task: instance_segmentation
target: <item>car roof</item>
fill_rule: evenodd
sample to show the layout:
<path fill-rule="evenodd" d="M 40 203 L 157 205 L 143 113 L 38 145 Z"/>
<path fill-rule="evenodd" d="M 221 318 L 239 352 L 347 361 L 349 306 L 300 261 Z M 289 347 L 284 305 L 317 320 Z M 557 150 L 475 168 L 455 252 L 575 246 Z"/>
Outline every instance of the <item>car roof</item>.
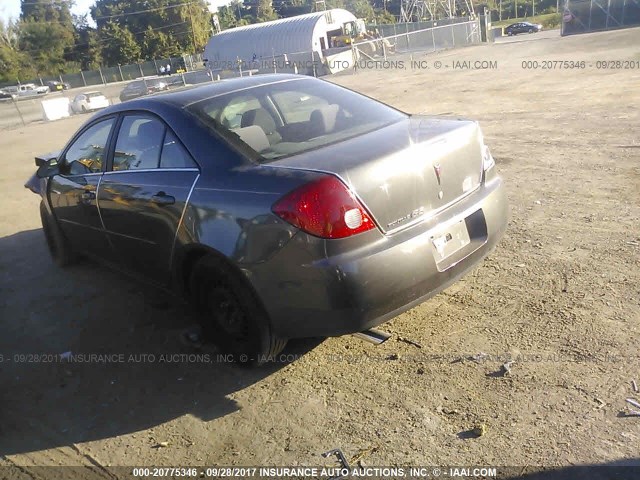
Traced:
<path fill-rule="evenodd" d="M 290 81 L 315 78 L 300 75 L 288 74 L 266 74 L 264 75 L 256 75 L 223 80 L 208 84 L 190 87 L 176 91 L 142 98 L 135 101 L 138 107 L 146 108 L 145 103 L 151 102 L 156 103 L 160 102 L 170 104 L 175 107 L 182 108 L 198 101 L 223 95 L 230 93 L 265 85 L 279 83 L 285 81 Z M 128 109 L 126 103 L 122 110 Z M 131 107 L 133 102 L 127 102 Z"/>

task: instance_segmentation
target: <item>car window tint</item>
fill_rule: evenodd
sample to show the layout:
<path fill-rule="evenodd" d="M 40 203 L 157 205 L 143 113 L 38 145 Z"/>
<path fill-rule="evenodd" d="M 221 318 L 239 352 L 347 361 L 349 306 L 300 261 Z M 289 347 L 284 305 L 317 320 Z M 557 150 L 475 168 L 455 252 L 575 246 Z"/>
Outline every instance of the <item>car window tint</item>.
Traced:
<path fill-rule="evenodd" d="M 311 113 L 316 109 L 328 105 L 328 101 L 317 96 L 302 92 L 296 91 L 285 91 L 281 92 L 277 92 L 273 94 L 273 99 L 278 107 L 284 118 L 287 123 L 306 122 L 310 120 Z"/>
<path fill-rule="evenodd" d="M 302 79 L 257 86 L 241 92 L 234 92 L 201 100 L 189 106 L 188 110 L 225 137 L 231 144 L 252 150 L 246 153 L 255 161 L 268 161 L 332 144 L 370 132 L 406 118 L 406 115 L 376 101 L 327 82 Z"/>
<path fill-rule="evenodd" d="M 164 141 L 160 162 L 160 168 L 197 168 L 197 166 L 189 154 L 172 132 L 167 131 Z"/>
<path fill-rule="evenodd" d="M 113 163 L 113 171 L 140 169 L 150 169 L 157 168 L 164 135 L 165 127 L 160 121 L 146 116 L 130 115 L 123 119 L 118 135 Z"/>
<path fill-rule="evenodd" d="M 109 119 L 98 123 L 90 127 L 78 137 L 67 151 L 65 155 L 65 163 L 69 168 L 69 173 L 73 175 L 91 173 L 101 172 L 104 159 L 104 154 L 108 138 L 115 119 Z"/>
<path fill-rule="evenodd" d="M 261 108 L 260 102 L 258 100 L 255 96 L 242 95 L 233 99 L 225 106 L 220 115 L 220 123 L 226 127 L 232 129 L 241 127 L 242 115 L 248 111 Z"/>

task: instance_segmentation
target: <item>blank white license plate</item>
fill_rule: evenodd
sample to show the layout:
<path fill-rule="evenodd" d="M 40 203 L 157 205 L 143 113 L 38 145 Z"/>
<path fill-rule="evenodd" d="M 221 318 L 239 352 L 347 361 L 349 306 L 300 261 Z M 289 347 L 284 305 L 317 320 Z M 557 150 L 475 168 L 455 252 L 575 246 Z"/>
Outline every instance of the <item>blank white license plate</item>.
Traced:
<path fill-rule="evenodd" d="M 438 263 L 447 258 L 470 243 L 470 239 L 465 220 L 460 221 L 448 226 L 432 237 L 432 243 L 434 247 L 434 256 L 437 263 Z"/>

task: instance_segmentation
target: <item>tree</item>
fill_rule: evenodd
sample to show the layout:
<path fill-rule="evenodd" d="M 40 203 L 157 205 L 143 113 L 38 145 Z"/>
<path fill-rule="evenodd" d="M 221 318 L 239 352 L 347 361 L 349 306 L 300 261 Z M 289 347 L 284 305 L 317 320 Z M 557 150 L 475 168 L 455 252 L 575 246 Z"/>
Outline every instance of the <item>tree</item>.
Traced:
<path fill-rule="evenodd" d="M 22 0 L 19 30 L 19 48 L 24 54 L 28 55 L 36 69 L 43 73 L 60 73 L 65 70 L 66 63 L 75 43 L 73 20 L 70 12 L 71 0 L 61 0 L 54 2 L 47 0 Z"/>
<path fill-rule="evenodd" d="M 100 38 L 103 40 L 101 50 L 103 61 L 108 65 L 112 65 L 130 63 L 140 60 L 141 54 L 141 49 L 134 35 L 127 29 L 122 27 L 114 22 L 109 22 L 100 30 Z"/>
<path fill-rule="evenodd" d="M 396 23 L 396 19 L 393 14 L 392 15 L 389 11 L 383 10 L 376 10 L 375 12 L 375 16 L 376 24 L 391 24 Z"/>
<path fill-rule="evenodd" d="M 95 5 L 91 8 L 91 14 L 96 23 L 98 38 L 103 47 L 104 60 L 117 58 L 117 63 L 129 63 L 141 57 L 147 59 L 202 51 L 212 33 L 211 16 L 204 0 L 97 0 Z M 139 52 L 131 48 L 121 48 L 119 57 L 116 50 L 106 44 L 113 34 L 115 26 L 134 40 L 139 45 Z M 136 54 L 136 58 L 127 56 L 129 54 Z"/>
<path fill-rule="evenodd" d="M 368 0 L 345 0 L 345 8 L 352 13 L 358 18 L 365 20 L 366 23 L 373 21 L 375 17 L 375 13 L 373 8 L 371 4 Z"/>
<path fill-rule="evenodd" d="M 229 5 L 225 5 L 218 8 L 218 16 L 220 24 L 222 30 L 238 26 L 238 18 L 235 13 L 233 8 Z"/>
<path fill-rule="evenodd" d="M 273 8 L 272 0 L 258 0 L 257 5 L 256 18 L 257 22 L 263 22 L 275 20 L 279 17 Z"/>
<path fill-rule="evenodd" d="M 90 26 L 86 14 L 82 16 L 74 16 L 75 44 L 73 50 L 70 55 L 70 60 L 77 64 L 83 70 L 96 69 L 101 63 L 102 57 L 101 44 L 99 43 L 96 30 Z"/>
<path fill-rule="evenodd" d="M 0 82 L 17 82 L 22 79 L 31 78 L 35 76 L 35 71 L 28 61 L 27 56 L 18 50 L 19 34 L 19 26 L 16 22 L 10 21 L 6 23 L 0 18 Z"/>

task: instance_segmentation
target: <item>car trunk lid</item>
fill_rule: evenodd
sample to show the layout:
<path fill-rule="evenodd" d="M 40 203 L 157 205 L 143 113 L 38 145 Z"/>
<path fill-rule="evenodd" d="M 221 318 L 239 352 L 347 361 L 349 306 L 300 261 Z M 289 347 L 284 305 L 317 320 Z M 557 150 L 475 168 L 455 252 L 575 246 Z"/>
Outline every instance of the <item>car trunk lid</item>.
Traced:
<path fill-rule="evenodd" d="M 482 177 L 482 159 L 483 141 L 477 122 L 430 117 L 414 116 L 370 133 L 328 146 L 272 162 L 271 166 L 306 169 L 329 173 L 339 176 L 354 192 L 362 202 L 383 232 L 390 233 L 406 228 L 425 217 L 431 216 L 475 190 L 480 184 Z"/>

